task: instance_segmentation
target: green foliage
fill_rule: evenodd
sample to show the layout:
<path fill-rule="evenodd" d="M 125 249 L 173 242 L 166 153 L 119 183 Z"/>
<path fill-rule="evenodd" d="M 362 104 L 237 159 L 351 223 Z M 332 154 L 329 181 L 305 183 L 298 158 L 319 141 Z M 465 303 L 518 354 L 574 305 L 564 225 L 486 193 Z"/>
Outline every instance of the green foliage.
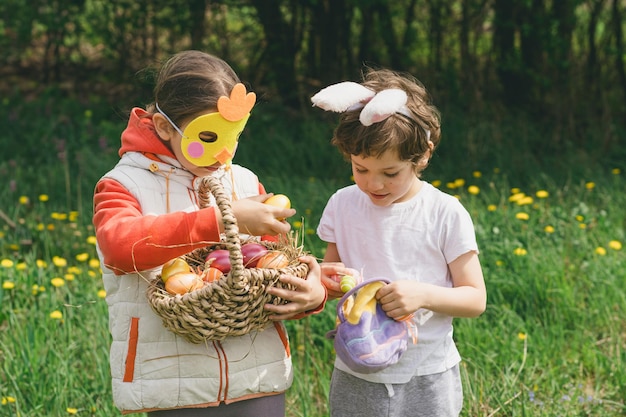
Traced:
<path fill-rule="evenodd" d="M 465 396 L 464 416 L 592 415 L 619 416 L 626 412 L 625 323 L 626 290 L 624 281 L 626 232 L 623 211 L 625 205 L 623 160 L 600 163 L 571 151 L 558 158 L 539 159 L 529 156 L 538 127 L 522 119 L 492 120 L 444 111 L 444 139 L 424 178 L 446 192 L 457 195 L 474 219 L 488 291 L 488 310 L 480 318 L 455 320 L 455 336 L 463 359 L 462 373 Z M 3 158 L 0 169 L 7 185 L 0 192 L 0 415 L 30 417 L 43 415 L 118 416 L 112 403 L 108 359 L 108 319 L 91 226 L 91 193 L 96 180 L 116 162 L 119 135 L 126 122 L 119 116 L 106 116 L 94 105 L 92 117 L 84 117 L 90 106 L 55 100 L 52 95 L 39 101 L 3 103 L 1 113 L 5 118 L 15 111 L 14 124 L 0 133 Z M 301 231 L 306 249 L 321 259 L 325 246 L 314 233 L 327 198 L 338 188 L 350 183 L 350 168 L 329 143 L 333 118 L 295 116 L 283 110 L 259 105 L 245 132 L 235 160 L 257 172 L 268 190 L 288 195 L 298 213 L 291 220 L 294 229 Z M 328 390 L 333 360 L 332 345 L 324 336 L 333 326 L 335 301 L 330 301 L 322 314 L 288 323 L 296 378 L 287 398 L 289 415 L 314 417 L 327 415 Z M 53 139 L 63 138 L 69 150 L 66 159 L 59 159 Z M 483 138 L 496 137 L 494 148 Z"/>

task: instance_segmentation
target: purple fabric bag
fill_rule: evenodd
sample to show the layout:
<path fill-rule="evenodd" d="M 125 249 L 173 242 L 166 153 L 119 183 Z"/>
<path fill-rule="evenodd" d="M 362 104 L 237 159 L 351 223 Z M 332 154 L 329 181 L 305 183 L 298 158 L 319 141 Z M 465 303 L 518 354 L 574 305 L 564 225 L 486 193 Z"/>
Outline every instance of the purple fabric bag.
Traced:
<path fill-rule="evenodd" d="M 407 348 L 409 335 L 407 323 L 403 321 L 397 321 L 387 316 L 375 298 L 375 294 L 378 289 L 389 281 L 385 279 L 374 279 L 360 283 L 345 294 L 339 301 L 337 305 L 338 326 L 326 336 L 334 339 L 334 346 L 337 356 L 351 369 L 356 372 L 366 374 L 376 372 L 396 363 Z M 351 297 L 354 302 L 353 306 L 349 306 Z"/>

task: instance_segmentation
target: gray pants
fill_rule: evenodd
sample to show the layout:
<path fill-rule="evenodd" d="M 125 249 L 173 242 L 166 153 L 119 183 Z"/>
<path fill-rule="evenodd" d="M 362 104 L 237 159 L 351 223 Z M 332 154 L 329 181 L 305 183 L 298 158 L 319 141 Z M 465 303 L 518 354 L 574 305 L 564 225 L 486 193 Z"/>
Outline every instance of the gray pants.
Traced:
<path fill-rule="evenodd" d="M 445 372 L 437 374 L 413 377 L 407 384 L 385 384 L 368 382 L 336 369 L 333 371 L 330 389 L 330 417 L 457 417 L 460 413 L 463 403 L 463 395 L 458 365 Z"/>
<path fill-rule="evenodd" d="M 241 401 L 226 405 L 222 404 L 216 407 L 168 410 L 149 412 L 148 417 L 285 417 L 285 393 Z"/>

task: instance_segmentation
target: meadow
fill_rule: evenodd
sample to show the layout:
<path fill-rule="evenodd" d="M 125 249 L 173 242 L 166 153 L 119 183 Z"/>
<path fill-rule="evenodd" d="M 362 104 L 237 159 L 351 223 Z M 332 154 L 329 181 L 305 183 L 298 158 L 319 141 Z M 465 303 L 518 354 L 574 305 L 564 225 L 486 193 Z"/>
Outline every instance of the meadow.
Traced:
<path fill-rule="evenodd" d="M 624 253 L 626 192 L 623 159 L 587 159 L 577 154 L 551 156 L 540 162 L 518 144 L 527 142 L 528 131 L 510 127 L 469 124 L 449 126 L 447 137 L 423 178 L 460 199 L 471 214 L 475 224 L 488 291 L 488 309 L 480 318 L 455 320 L 455 338 L 464 360 L 461 367 L 466 402 L 462 416 L 620 416 L 626 414 L 626 257 Z M 35 121 L 15 119 L 8 133 L 0 133 L 4 145 L 0 169 L 4 184 L 0 189 L 0 416 L 119 416 L 112 403 L 108 362 L 108 316 L 91 223 L 91 191 L 96 180 L 115 163 L 119 134 L 124 125 L 124 119 L 99 120 L 88 110 L 72 108 L 77 122 L 64 122 L 53 114 Z M 319 117 L 288 124 L 301 126 L 295 132 L 277 115 L 260 111 L 243 136 L 236 160 L 256 171 L 269 190 L 289 195 L 298 214 L 290 220 L 293 228 L 302 231 L 305 249 L 321 259 L 324 246 L 314 232 L 326 200 L 334 190 L 351 182 L 349 168 L 327 142 L 332 126 Z M 332 344 L 323 336 L 334 325 L 334 302 L 329 302 L 324 313 L 289 323 L 296 379 L 288 394 L 288 416 L 315 417 L 327 415 L 327 392 L 333 361 Z M 498 150 L 488 146 L 490 137 L 511 135 L 518 146 L 513 152 L 503 143 Z M 30 134 L 18 143 L 11 135 L 28 125 Z M 483 138 L 479 145 L 461 147 L 462 138 Z M 1 114 L 10 116 L 9 103 L 4 102 Z M 24 150 L 39 146 L 39 153 L 31 156 Z M 23 113 L 34 109 L 22 106 Z"/>

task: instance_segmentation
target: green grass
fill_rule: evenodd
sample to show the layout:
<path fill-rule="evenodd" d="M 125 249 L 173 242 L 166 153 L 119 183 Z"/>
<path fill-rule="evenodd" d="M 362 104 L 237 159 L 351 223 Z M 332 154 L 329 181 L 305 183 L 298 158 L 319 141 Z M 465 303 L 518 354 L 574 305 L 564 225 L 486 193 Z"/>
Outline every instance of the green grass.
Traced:
<path fill-rule="evenodd" d="M 624 211 L 626 204 L 624 164 L 574 166 L 567 172 L 565 157 L 549 159 L 549 164 L 534 162 L 528 172 L 522 172 L 525 149 L 500 159 L 488 159 L 494 150 L 453 149 L 468 127 L 453 129 L 424 177 L 450 194 L 457 195 L 474 218 L 488 292 L 488 310 L 478 319 L 458 319 L 455 323 L 455 337 L 464 360 L 461 368 L 465 394 L 464 416 L 624 416 L 626 392 L 626 258 L 621 245 L 626 242 Z M 59 159 L 50 142 L 42 141 L 37 159 L 27 159 L 25 151 L 0 161 L 0 171 L 7 185 L 0 190 L 0 316 L 0 416 L 111 416 L 119 414 L 112 404 L 108 362 L 108 325 L 91 225 L 91 191 L 97 178 L 115 163 L 119 132 L 108 122 L 104 125 L 81 122 L 67 129 L 68 157 Z M 257 171 L 268 190 L 287 194 L 299 213 L 291 220 L 295 227 L 302 227 L 306 249 L 321 258 L 324 246 L 313 233 L 327 199 L 334 190 L 350 182 L 349 169 L 328 143 L 331 125 L 310 119 L 284 121 L 265 115 L 250 126 L 257 136 L 244 137 L 237 161 Z M 323 336 L 334 324 L 334 301 L 322 314 L 289 323 L 296 381 L 288 393 L 288 416 L 327 416 L 327 393 L 333 361 L 332 344 Z M 51 122 L 37 119 L 35 131 L 46 132 Z M 97 144 L 99 135 L 93 132 L 106 132 L 108 142 Z M 537 191 L 547 191 L 547 197 L 539 198 Z M 507 130 L 493 125 L 489 131 Z M 580 154 L 570 160 L 580 161 Z"/>

